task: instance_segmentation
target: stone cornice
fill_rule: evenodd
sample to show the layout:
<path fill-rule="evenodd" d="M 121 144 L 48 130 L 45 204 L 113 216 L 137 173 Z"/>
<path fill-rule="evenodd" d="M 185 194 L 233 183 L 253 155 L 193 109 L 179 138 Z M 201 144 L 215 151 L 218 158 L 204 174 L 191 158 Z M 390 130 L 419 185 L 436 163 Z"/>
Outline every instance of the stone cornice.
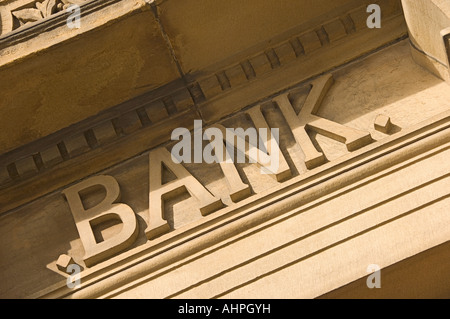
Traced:
<path fill-rule="evenodd" d="M 406 31 L 401 11 L 393 10 L 385 18 L 385 28 L 379 31 L 367 29 L 365 7 L 359 7 L 345 14 L 269 46 L 242 61 L 208 75 L 193 79 L 187 85 L 180 80 L 127 102 L 34 143 L 0 156 L 0 212 L 4 212 L 62 186 L 111 166 L 166 142 L 170 139 L 170 132 L 177 127 L 192 127 L 193 119 L 200 119 L 210 124 L 256 102 L 350 61 L 398 38 L 404 38 Z M 96 6 L 117 1 L 88 2 L 84 6 Z M 370 46 L 360 45 L 370 40 Z"/>
<path fill-rule="evenodd" d="M 68 17 L 73 13 L 62 10 L 53 13 L 39 20 L 33 22 L 29 22 L 24 25 L 11 29 L 5 27 L 0 35 L 0 51 L 7 57 L 11 56 L 9 61 L 4 58 L 1 61 L 1 66 L 12 62 L 16 59 L 24 57 L 25 52 L 19 52 L 21 55 L 13 55 L 13 51 L 6 49 L 34 39 L 45 33 L 54 31 L 53 41 L 48 41 L 48 39 L 35 48 L 36 51 L 43 50 L 56 44 L 58 44 L 82 33 L 90 30 L 92 28 L 83 28 L 80 33 L 73 30 L 67 30 L 66 26 Z M 101 24 L 94 25 L 96 18 L 87 20 L 87 17 L 109 7 L 117 12 L 116 16 L 111 15 L 107 18 L 113 19 L 133 11 L 140 7 L 145 7 L 146 3 L 142 1 L 105 0 L 77 0 L 81 9 L 80 16 L 95 28 L 101 26 Z M 2 17 L 9 16 L 13 17 L 12 12 L 18 8 L 36 6 L 37 1 L 28 1 L 26 4 L 21 1 L 9 1 L 4 5 L 0 5 L 0 10 Z M 112 6 L 121 2 L 119 7 Z M 64 30 L 59 29 L 64 27 Z M 11 28 L 13 24 L 11 21 Z"/>
<path fill-rule="evenodd" d="M 10 83 L 0 83 L 0 91 L 7 91 L 0 105 L 0 125 L 7 127 L 0 142 L 0 208 L 4 282 L 0 294 L 6 297 L 51 298 L 237 298 L 254 295 L 315 298 L 365 276 L 369 262 L 387 274 L 387 267 L 449 240 L 450 232 L 441 226 L 449 223 L 450 149 L 450 92 L 447 85 L 416 63 L 434 70 L 423 29 L 408 39 L 406 21 L 399 2 L 409 3 L 410 19 L 419 2 L 412 0 L 318 0 L 315 13 L 288 13 L 303 6 L 287 1 L 282 6 L 269 0 L 249 0 L 234 12 L 234 5 L 218 1 L 214 9 L 207 0 L 90 0 L 82 4 L 83 29 L 65 30 L 66 15 L 57 4 L 83 0 L 46 0 L 39 4 L 26 0 L 0 0 L 0 6 L 15 3 L 13 11 L 36 8 L 43 18 L 0 36 L 0 78 L 5 74 Z M 207 157 L 209 132 L 216 130 L 215 142 L 225 136 L 226 127 L 277 132 L 277 145 L 253 141 L 277 164 L 279 171 L 261 170 L 261 152 L 255 164 L 238 162 L 200 163 L 197 154 Z M 448 71 L 446 58 L 450 58 L 450 29 L 442 30 L 443 22 L 437 19 L 438 27 L 432 33 L 439 46 L 441 71 Z M 374 1 L 382 7 L 382 29 L 368 29 L 366 6 Z M 174 163 L 172 155 L 178 149 L 185 159 L 192 152 L 197 160 Z M 181 143 L 170 140 L 176 127 L 185 133 Z M 20 141 L 8 144 L 5 136 L 14 132 Z M 68 283 L 78 273 L 81 279 L 75 288 Z M 45 126 L 63 118 L 60 123 L 45 131 Z M 234 16 L 238 22 L 234 30 L 228 23 Z M 271 8 L 280 8 L 271 22 Z M 230 27 L 230 35 L 221 32 L 220 27 Z M 249 34 L 242 27 L 255 27 Z M 71 274 L 69 265 L 79 267 Z M 441 5 L 444 0 L 428 0 Z M 260 23 L 270 21 L 265 29 Z"/>
<path fill-rule="evenodd" d="M 8 1 L 0 6 L 0 10 L 2 17 L 2 32 L 0 35 L 0 50 L 8 46 L 21 42 L 26 41 L 42 32 L 46 32 L 62 26 L 66 24 L 67 18 L 70 14 L 64 10 L 65 5 L 62 0 L 52 2 L 52 8 L 36 8 L 42 3 L 38 1 L 30 1 L 26 2 L 20 1 Z M 72 2 L 76 3 L 82 7 L 84 16 L 88 15 L 104 7 L 112 4 L 121 0 L 80 0 Z M 17 12 L 21 10 L 30 10 L 39 11 L 36 17 L 20 26 Z M 48 1 L 44 1 L 41 5 L 48 5 Z M 5 18 L 9 16 L 9 19 Z"/>

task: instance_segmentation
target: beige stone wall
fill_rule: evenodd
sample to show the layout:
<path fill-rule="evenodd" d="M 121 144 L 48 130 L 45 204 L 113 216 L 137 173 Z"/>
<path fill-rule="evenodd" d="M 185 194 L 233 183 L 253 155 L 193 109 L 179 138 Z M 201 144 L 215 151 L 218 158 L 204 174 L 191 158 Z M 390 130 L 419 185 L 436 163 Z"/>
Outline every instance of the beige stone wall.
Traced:
<path fill-rule="evenodd" d="M 444 71 L 448 71 L 445 27 L 448 19 L 447 3 L 437 0 L 414 2 L 404 0 L 405 17 L 397 0 L 380 0 L 384 21 L 382 29 L 367 29 L 367 1 L 274 1 L 223 2 L 213 7 L 209 1 L 152 1 L 109 1 L 85 4 L 87 25 L 70 33 L 64 32 L 63 15 L 57 13 L 14 31 L 6 28 L 4 14 L 21 8 L 21 1 L 0 2 L 2 33 L 0 40 L 0 73 L 10 80 L 1 82 L 5 97 L 0 104 L 5 131 L 0 138 L 0 298 L 245 298 L 450 297 L 448 270 L 450 162 L 450 91 Z M 202 120 L 203 127 L 280 128 L 280 153 L 285 163 L 283 174 L 262 174 L 259 165 L 245 163 L 228 166 L 202 163 L 179 164 L 154 162 L 172 149 L 171 132 L 178 127 L 193 128 L 194 120 Z M 366 286 L 367 267 L 374 264 L 381 268 L 382 289 L 371 290 Z M 67 284 L 69 262 L 81 267 L 81 287 L 71 288 Z M 107 187 L 83 188 L 76 208 L 78 192 L 72 191 L 95 176 L 106 176 Z M 423 9 L 436 18 L 430 26 L 418 19 L 418 12 Z M 111 201 L 95 211 L 117 186 L 121 191 Z M 441 60 L 438 73 L 428 58 L 433 54 Z M 126 239 L 119 239 L 124 229 L 134 230 Z M 126 214 L 130 218 L 125 226 L 117 218 Z M 413 276 L 424 267 L 431 275 Z M 234 192 L 238 186 L 245 186 L 245 191 Z M 407 38 L 405 18 L 411 34 Z M 214 199 L 206 209 L 203 202 Z"/>
<path fill-rule="evenodd" d="M 158 89 L 165 95 L 179 89 L 188 87 L 195 97 L 200 87 L 208 100 L 210 95 L 222 91 L 218 82 L 210 79 L 217 73 L 229 72 L 231 85 L 240 87 L 247 79 L 239 65 L 251 57 L 256 56 L 255 73 L 260 77 L 272 69 L 263 52 L 274 50 L 280 54 L 280 61 L 283 65 L 304 54 L 282 46 L 298 36 L 303 37 L 307 55 L 323 46 L 315 32 L 320 23 L 330 24 L 323 27 L 332 34 L 330 40 L 333 45 L 320 60 L 301 64 L 302 71 L 296 70 L 295 80 L 285 75 L 287 81 L 269 89 L 270 94 L 335 66 L 354 57 L 356 53 L 348 50 L 358 47 L 362 55 L 406 32 L 399 0 L 380 0 L 386 17 L 386 31 L 365 32 L 365 7 L 370 0 L 314 1 L 301 2 L 291 1 L 274 2 L 268 0 L 256 1 L 206 2 L 190 1 L 156 1 L 130 0 L 124 1 L 108 0 L 103 3 L 89 3 L 82 7 L 83 18 L 80 29 L 68 29 L 66 25 L 67 16 L 60 12 L 9 33 L 5 31 L 0 40 L 0 76 L 5 79 L 0 85 L 2 93 L 0 125 L 10 134 L 0 136 L 0 154 L 11 151 L 93 116 L 98 120 L 105 111 L 121 103 Z M 206 118 L 208 112 L 218 113 L 226 109 L 235 111 L 254 101 L 242 98 L 251 94 L 248 90 L 232 100 L 202 108 Z M 16 0 L 0 6 L 0 13 L 9 19 L 14 11 L 36 0 Z M 358 31 L 343 49 L 339 40 Z M 204 103 L 201 92 L 196 103 Z M 161 93 L 149 97 L 153 99 L 161 97 Z M 330 53 L 335 46 L 339 52 Z M 2 25 L 6 24 L 6 18 L 2 18 Z"/>
<path fill-rule="evenodd" d="M 139 234 L 137 241 L 126 251 L 93 267 L 86 267 L 83 261 L 84 250 L 67 204 L 60 189 L 2 216 L 1 225 L 3 297 L 23 297 L 28 295 L 53 297 L 69 295 L 76 297 L 235 297 L 239 298 L 274 297 L 317 297 L 367 275 L 368 264 L 376 264 L 384 268 L 447 241 L 450 235 L 445 227 L 448 207 L 448 129 L 450 92 L 445 84 L 414 63 L 406 40 L 334 72 L 335 83 L 326 96 L 318 113 L 322 117 L 353 128 L 369 131 L 375 142 L 355 152 L 349 152 L 344 145 L 319 134 L 314 139 L 330 162 L 310 171 L 304 165 L 302 152 L 284 121 L 281 113 L 270 100 L 263 103 L 267 120 L 272 127 L 281 127 L 281 147 L 294 177 L 281 183 L 268 176 L 262 176 L 258 168 L 251 165 L 239 165 L 239 172 L 251 186 L 253 195 L 241 202 L 233 203 L 228 196 L 228 188 L 218 165 L 189 164 L 185 167 L 214 195 L 221 198 L 226 207 L 203 218 L 198 210 L 198 202 L 186 194 L 166 203 L 165 216 L 171 228 L 169 233 L 154 240 L 147 241 L 144 231 L 148 223 L 148 152 L 100 173 L 117 178 L 122 192 L 121 202 L 128 204 L 138 216 Z M 72 256 L 77 264 L 83 265 L 82 281 L 86 286 L 78 291 L 67 290 L 63 273 L 56 269 L 55 260 L 63 253 Z M 387 134 L 374 130 L 374 120 L 381 114 L 390 117 L 395 128 Z M 308 85 L 291 89 L 291 96 L 303 104 L 309 91 Z M 240 113 L 222 122 L 223 126 L 248 125 Z M 91 192 L 84 197 L 85 205 L 92 206 L 101 201 L 102 193 Z M 117 225 L 98 230 L 106 240 L 121 230 Z"/>

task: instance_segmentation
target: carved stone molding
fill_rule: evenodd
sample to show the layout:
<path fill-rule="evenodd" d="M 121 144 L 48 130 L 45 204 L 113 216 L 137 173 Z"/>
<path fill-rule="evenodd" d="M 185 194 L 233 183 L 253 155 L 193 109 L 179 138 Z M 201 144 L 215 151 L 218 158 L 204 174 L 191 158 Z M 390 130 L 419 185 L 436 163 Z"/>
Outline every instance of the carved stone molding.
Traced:
<path fill-rule="evenodd" d="M 133 249 L 87 269 L 82 273 L 85 285 L 79 289 L 68 289 L 65 280 L 29 297 L 34 298 L 111 298 L 127 291 L 129 287 L 128 283 L 132 280 L 134 286 L 146 283 L 149 275 L 157 277 L 159 271 L 176 268 L 178 263 L 185 258 L 195 260 L 197 253 L 203 250 L 214 249 L 218 245 L 225 247 L 235 236 L 242 238 L 252 232 L 266 228 L 269 222 L 277 223 L 290 218 L 317 205 L 339 197 L 335 193 L 344 194 L 350 189 L 357 189 L 372 180 L 377 180 L 382 176 L 386 176 L 402 167 L 406 167 L 418 161 L 417 158 L 425 159 L 434 154 L 448 153 L 449 145 L 449 113 L 446 112 L 409 130 L 388 138 L 384 142 L 374 144 L 363 151 L 359 151 L 336 162 L 326 164 L 317 179 L 312 179 L 313 172 L 293 178 L 274 189 L 255 195 L 248 199 L 219 211 L 167 235 L 147 242 Z M 352 212 L 348 218 L 356 218 L 362 212 Z M 403 216 L 394 210 L 394 220 Z M 57 267 L 53 264 L 46 267 L 53 270 Z M 398 194 L 392 194 L 390 200 L 396 198 Z M 325 225 L 322 232 L 333 225 Z M 371 210 L 367 208 L 361 211 L 366 213 Z M 442 180 L 441 176 L 432 182 Z M 442 171 L 448 170 L 448 164 Z M 130 271 L 134 276 L 130 279 Z M 448 198 L 448 194 L 442 198 Z"/>
<path fill-rule="evenodd" d="M 58 13 L 66 10 L 72 4 L 81 5 L 89 0 L 55 0 L 33 1 L 27 1 L 19 0 L 17 1 L 5 1 L 4 3 L 0 3 L 0 14 L 1 20 L 0 37 L 10 32 L 28 25 L 45 19 Z"/>
<path fill-rule="evenodd" d="M 266 97 L 327 71 L 405 36 L 406 31 L 399 0 L 379 0 L 384 16 L 384 30 L 367 29 L 367 11 L 360 1 L 348 0 L 351 4 L 308 22 L 292 20 L 289 25 L 295 27 L 270 40 L 248 48 L 204 70 L 181 70 L 167 42 L 167 35 L 160 19 L 153 14 L 158 10 L 157 5 L 142 1 L 99 0 L 89 1 L 82 5 L 82 29 L 67 29 L 66 22 L 67 14 L 57 13 L 48 18 L 0 37 L 0 76 L 14 81 L 29 81 L 27 94 L 21 94 L 19 86 L 2 87 L 3 97 L 0 109 L 7 109 L 11 120 L 7 123 L 2 123 L 6 117 L 1 117 L 0 124 L 10 131 L 9 139 L 0 139 L 0 153 L 11 152 L 18 156 L 9 156 L 5 164 L 0 158 L 0 163 L 7 166 L 23 158 L 35 155 L 44 150 L 32 147 L 33 151 L 28 154 L 14 150 L 72 125 L 70 131 L 64 130 L 68 136 L 84 133 L 76 129 L 81 113 L 87 118 L 107 109 L 112 109 L 120 101 L 125 101 L 170 84 L 176 91 L 187 87 L 194 101 L 194 109 L 206 122 L 212 123 L 253 103 L 257 99 Z M 26 132 L 10 126 L 12 122 L 28 128 Z M 176 13 L 176 6 L 169 12 L 161 12 L 161 17 Z M 113 40 L 121 33 L 124 40 L 115 45 Z M 32 81 L 27 75 L 31 69 L 35 74 Z M 172 84 L 177 81 L 185 83 L 175 88 Z M 140 107 L 135 105 L 129 107 L 124 113 Z M 46 121 L 57 113 L 57 117 L 46 125 Z M 78 109 L 78 117 L 74 118 L 72 109 Z M 113 70 L 114 63 L 124 67 Z M 54 76 L 56 85 L 47 80 Z M 8 109 L 11 104 L 15 104 L 14 110 Z M 149 103 L 155 98 L 150 98 L 144 103 Z M 174 55 L 184 53 L 175 50 Z M 74 89 L 65 91 L 66 86 Z M 122 50 L 128 54 L 119 54 Z M 41 112 L 34 112 L 37 107 Z M 110 97 L 104 100 L 103 95 Z"/>
<path fill-rule="evenodd" d="M 295 75 L 293 80 L 283 75 L 285 68 L 296 66 L 301 67 L 319 54 L 332 55 L 334 48 L 358 37 L 364 38 L 368 31 L 366 24 L 367 15 L 364 5 L 342 15 L 272 46 L 267 46 L 261 51 L 238 63 L 219 70 L 212 74 L 194 79 L 188 86 L 182 85 L 177 87 L 173 93 L 163 96 L 156 100 L 150 97 L 138 98 L 113 112 L 114 116 L 88 127 L 82 123 L 64 131 L 64 138 L 55 142 L 55 137 L 45 138 L 53 142 L 40 142 L 45 146 L 35 147 L 32 153 L 27 154 L 22 151 L 12 152 L 0 157 L 0 171 L 3 171 L 3 178 L 0 178 L 0 189 L 18 185 L 58 167 L 63 167 L 66 163 L 90 154 L 98 148 L 113 145 L 127 135 L 144 133 L 151 134 L 153 128 L 165 124 L 171 118 L 177 118 L 184 116 L 200 118 L 207 123 L 213 123 L 219 119 L 234 113 L 254 102 L 243 98 L 240 104 L 228 103 L 225 107 L 215 105 L 223 99 L 225 103 L 228 98 L 243 89 L 253 86 L 260 81 L 267 81 L 268 77 L 282 77 L 279 86 L 283 85 L 285 79 L 295 83 L 301 80 L 303 75 Z M 396 19 L 402 13 L 396 10 L 386 13 L 385 19 L 397 25 Z M 139 147 L 131 156 L 147 149 Z M 254 100 L 253 94 L 246 97 Z M 258 98 L 266 98 L 263 94 Z M 270 91 L 264 94 L 271 95 Z M 275 85 L 272 90 L 277 90 Z"/>
<path fill-rule="evenodd" d="M 215 18 L 208 17 L 186 30 L 193 20 L 202 19 L 209 0 L 79 0 L 86 12 L 84 30 L 66 30 L 63 11 L 71 0 L 0 0 L 0 9 L 21 2 L 0 20 L 14 25 L 9 32 L 0 36 L 0 79 L 0 86 L 4 102 L 0 102 L 0 124 L 4 124 L 0 155 L 0 298 L 247 298 L 315 298 L 367 276 L 367 265 L 375 264 L 387 274 L 387 268 L 449 240 L 450 201 L 450 91 L 446 83 L 429 72 L 445 77 L 450 61 L 450 30 L 446 24 L 449 11 L 426 11 L 437 18 L 422 39 L 422 29 L 412 22 L 416 3 L 441 4 L 448 0 L 404 0 L 411 33 L 409 40 L 399 0 L 318 0 L 309 2 L 324 5 L 304 23 L 297 11 L 288 18 L 286 12 L 306 2 L 262 0 L 246 0 L 239 17 L 258 12 L 258 19 L 239 19 L 237 30 L 250 25 L 267 39 L 240 43 L 249 34 L 229 32 L 238 46 L 223 45 L 216 39 Z M 370 2 L 382 4 L 382 29 L 368 29 L 366 5 Z M 235 7 L 217 0 L 223 18 L 218 27 L 229 27 Z M 214 30 L 203 37 L 192 38 L 207 24 Z M 73 274 L 80 275 L 81 285 L 69 285 Z M 66 116 L 66 120 L 46 131 L 45 126 Z M 271 8 L 279 6 L 281 12 L 273 22 Z M 181 23 L 182 7 L 193 9 Z M 442 275 L 441 289 L 447 289 L 448 276 Z M 267 141 L 263 135 L 270 131 L 278 136 Z M 18 144 L 6 144 L 15 132 Z M 231 161 L 219 159 L 221 149 Z M 268 28 L 279 34 L 267 36 Z M 384 289 L 395 283 L 385 280 Z M 404 276 L 413 277 L 406 266 Z"/>
<path fill-rule="evenodd" d="M 397 232 L 386 226 L 396 224 L 403 231 L 407 227 L 412 234 L 428 231 L 419 221 L 428 220 L 433 227 L 449 215 L 443 210 L 434 210 L 437 218 L 427 218 L 433 204 L 448 205 L 448 161 L 450 134 L 450 93 L 444 83 L 421 68 L 411 59 L 408 40 L 399 40 L 370 54 L 308 78 L 296 69 L 316 55 L 330 54 L 348 39 L 367 36 L 367 31 L 353 32 L 333 42 L 325 42 L 309 53 L 296 56 L 279 66 L 272 61 L 282 60 L 280 53 L 264 50 L 248 57 L 264 55 L 268 62 L 265 66 L 266 72 L 258 76 L 254 64 L 238 63 L 242 73 L 228 71 L 234 64 L 187 84 L 182 81 L 133 99 L 28 146 L 0 156 L 0 208 L 2 243 L 5 250 L 2 294 L 46 298 L 70 298 L 127 296 L 130 285 L 144 291 L 144 296 L 169 297 L 199 294 L 218 298 L 234 292 L 240 284 L 260 277 L 314 255 L 320 257 L 323 251 L 356 240 L 372 243 L 365 235 L 381 230 L 396 238 Z M 235 169 L 226 169 L 218 163 L 181 164 L 174 169 L 162 164 L 170 159 L 170 149 L 175 142 L 169 141 L 173 129 L 181 127 L 191 130 L 193 121 L 201 119 L 209 127 L 280 128 L 280 158 L 284 157 L 282 176 L 260 174 L 258 165 L 236 164 Z M 241 242 L 247 245 L 247 249 L 238 248 L 236 258 L 223 258 L 217 267 L 203 267 L 198 281 L 186 275 L 186 280 L 169 286 L 152 280 L 191 266 L 210 253 L 226 255 Z M 111 240 L 120 230 L 117 224 L 102 228 L 104 208 L 114 206 L 133 221 L 118 246 Z M 83 286 L 72 290 L 67 285 L 65 269 L 71 260 L 82 268 Z M 439 227 L 439 236 L 414 250 L 402 249 L 385 266 L 438 243 L 447 231 Z M 259 88 L 236 105 L 226 98 L 256 83 Z M 201 80 L 215 77 L 220 84 L 217 94 L 209 97 Z M 210 192 L 214 199 L 209 206 L 199 205 L 198 190 Z M 106 184 L 107 203 L 100 200 L 102 193 L 88 181 Z M 259 263 L 254 272 L 240 273 L 237 282 L 229 279 L 242 268 L 248 269 Z M 83 253 L 103 242 L 108 252 L 91 250 L 86 261 Z M 340 282 L 341 286 L 364 275 L 352 268 L 352 276 Z M 183 193 L 183 183 L 194 185 L 194 196 Z M 217 107 L 209 108 L 217 100 L 230 107 L 222 112 Z M 30 260 L 26 246 L 36 251 L 46 251 Z M 80 238 L 90 231 L 96 238 L 86 242 Z M 320 40 L 331 33 L 313 30 Z M 212 288 L 207 290 L 197 289 L 199 280 Z M 286 85 L 285 78 L 290 71 L 294 85 Z M 270 241 L 261 240 L 258 234 L 267 231 Z M 71 208 L 84 206 L 84 210 L 75 211 L 75 224 Z M 163 173 L 163 165 L 174 175 L 176 179 Z M 280 41 L 293 49 L 291 38 Z M 80 215 L 91 212 L 92 223 Z M 411 239 L 406 234 L 392 244 Z M 232 83 L 236 73 L 243 82 Z M 278 52 L 279 43 L 268 46 Z M 90 210 L 101 202 L 101 209 Z M 419 219 L 411 223 L 409 216 Z"/>
<path fill-rule="evenodd" d="M 128 136 L 143 130 L 151 131 L 158 130 L 159 125 L 166 125 L 169 120 L 193 111 L 193 100 L 188 89 L 184 88 L 162 98 L 142 103 L 139 107 L 124 112 L 114 117 L 79 131 L 65 132 L 63 138 L 56 143 L 46 144 L 37 152 L 13 161 L 5 160 L 5 154 L 1 160 L 0 181 L 0 189 L 7 187 L 43 172 L 47 171 L 95 150 L 118 142 Z M 5 165 L 5 161 L 10 163 Z"/>

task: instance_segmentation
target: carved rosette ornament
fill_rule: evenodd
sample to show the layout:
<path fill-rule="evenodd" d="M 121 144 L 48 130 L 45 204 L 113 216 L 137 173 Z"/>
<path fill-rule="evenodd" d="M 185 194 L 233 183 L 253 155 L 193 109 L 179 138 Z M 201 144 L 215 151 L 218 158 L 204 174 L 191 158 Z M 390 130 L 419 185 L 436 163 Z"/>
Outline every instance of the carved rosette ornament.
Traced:
<path fill-rule="evenodd" d="M 0 8 L 0 17 L 1 31 L 0 35 L 3 35 L 30 23 L 37 22 L 57 13 L 65 10 L 72 5 L 80 5 L 87 1 L 85 0 L 45 0 L 43 1 L 38 1 L 20 5 L 18 8 L 11 8 L 7 6 Z"/>

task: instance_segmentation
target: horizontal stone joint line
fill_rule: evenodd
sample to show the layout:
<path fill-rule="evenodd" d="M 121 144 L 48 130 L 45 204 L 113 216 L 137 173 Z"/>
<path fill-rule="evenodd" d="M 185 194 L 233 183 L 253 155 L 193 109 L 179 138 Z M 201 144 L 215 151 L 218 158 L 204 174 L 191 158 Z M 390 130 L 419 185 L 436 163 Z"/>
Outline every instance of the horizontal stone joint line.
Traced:
<path fill-rule="evenodd" d="M 165 298 L 166 299 L 170 299 L 176 297 L 181 294 L 198 287 L 205 283 L 222 276 L 232 271 L 240 268 L 260 259 L 268 256 L 282 249 L 286 248 L 335 226 L 336 226 L 361 215 L 387 203 L 404 196 L 407 194 L 425 187 L 450 176 L 450 173 L 425 183 L 404 192 L 391 197 L 373 205 L 363 209 L 362 210 L 330 224 L 315 230 L 303 236 L 291 241 L 250 259 L 242 263 L 225 270 L 186 288 Z M 259 229 L 247 235 L 250 236 L 281 222 L 287 220 L 294 216 L 292 215 L 284 219 L 283 219 Z M 298 215 L 324 203 L 321 201 L 306 209 L 298 211 L 295 215 Z M 215 251 L 219 250 L 231 244 L 243 239 L 242 237 L 234 240 L 235 241 L 230 242 L 225 245 L 214 250 Z M 204 254 L 204 256 L 211 253 L 211 251 Z M 343 194 L 340 194 L 333 197 L 341 196 Z M 192 262 L 194 260 L 191 260 L 185 264 Z"/>
<path fill-rule="evenodd" d="M 392 173 L 421 161 L 450 148 L 450 145 L 444 148 L 423 156 L 394 169 L 378 175 L 369 179 L 361 184 L 356 185 L 339 192 L 330 198 L 326 198 L 314 203 L 307 208 L 308 209 L 316 207 L 324 202 L 338 197 L 351 191 L 387 176 Z M 253 231 L 245 236 L 255 234 L 274 225 L 286 220 L 301 213 L 307 209 L 301 209 L 281 219 L 266 225 Z M 242 239 L 242 236 L 204 253 L 177 266 L 180 267 L 198 259 L 211 253 L 219 250 L 228 245 L 236 242 Z M 254 212 L 252 211 L 238 218 L 233 218 L 225 224 L 230 224 L 252 214 Z M 306 189 L 302 188 L 301 190 L 280 199 L 281 201 L 300 193 Z M 160 276 L 160 273 L 143 281 L 146 282 Z M 266 208 L 271 206 L 271 203 L 267 203 L 258 209 Z M 224 226 L 225 225 L 218 225 L 209 231 L 213 231 Z M 311 185 L 309 188 L 319 185 L 321 183 L 318 182 Z M 207 232 L 203 232 L 197 236 L 194 239 L 202 236 Z M 309 203 L 314 201 L 314 199 L 309 201 Z M 167 271 L 171 271 L 174 269 L 170 269 Z M 132 286 L 137 286 L 141 283 Z M 406 194 L 411 191 L 407 191 Z M 343 172 L 344 174 L 347 170 Z M 188 241 L 183 241 L 184 243 Z"/>
<path fill-rule="evenodd" d="M 418 211 L 448 198 L 450 198 L 450 194 L 447 194 L 428 203 L 422 205 L 400 215 L 396 216 L 381 223 L 371 227 L 351 236 L 332 244 L 325 247 L 319 250 L 305 256 L 297 259 L 275 269 L 262 275 L 256 277 L 246 282 L 234 287 L 215 296 L 210 299 L 218 299 L 230 293 L 262 279 L 292 266 L 307 259 L 311 258 L 337 246 L 377 229 L 382 227 L 388 224 L 412 214 Z"/>
<path fill-rule="evenodd" d="M 197 83 L 193 85 L 195 86 L 196 85 L 198 89 L 198 94 L 196 93 L 192 93 L 195 91 L 189 87 L 188 88 L 191 95 L 194 101 L 194 108 L 199 116 L 202 117 L 201 113 L 197 109 L 198 107 L 196 103 L 204 102 L 205 101 L 205 97 L 200 86 Z M 294 46 L 293 48 L 296 55 L 304 53 L 303 47 L 300 40 L 297 38 L 299 37 L 295 37 L 288 42 L 293 46 L 293 43 L 298 42 L 299 46 L 299 47 Z M 156 5 L 152 4 L 152 9 L 157 11 L 154 12 L 159 20 Z M 109 0 L 111 1 L 107 1 L 107 3 L 114 3 L 118 0 Z M 144 122 L 142 126 L 145 127 L 148 125 L 144 120 Z M 121 133 L 119 129 L 118 136 L 119 138 L 122 134 L 122 131 Z M 82 5 L 85 6 L 90 7 L 90 3 L 89 3 Z M 51 167 L 55 167 L 59 165 L 58 164 L 56 164 Z M 276 56 L 275 50 L 271 49 L 274 53 Z M 349 19 L 351 19 L 351 15 L 348 15 Z M 325 28 L 322 25 L 321 29 Z M 299 49 L 300 45 L 302 49 Z M 111 144 L 114 141 L 110 141 Z M 67 159 L 63 158 L 65 162 L 65 160 Z M 251 62 L 250 65 L 251 67 Z"/>
<path fill-rule="evenodd" d="M 19 43 L 25 42 L 37 36 L 37 34 L 51 31 L 61 26 L 65 26 L 67 22 L 67 17 L 71 14 L 64 11 L 55 13 L 28 26 L 21 28 L 17 28 L 10 32 L 0 35 L 0 50 Z M 108 6 L 121 1 L 122 0 L 104 0 L 102 1 L 87 1 L 79 6 L 82 8 L 81 17 L 94 13 Z"/>
<path fill-rule="evenodd" d="M 433 135 L 440 134 L 448 129 L 448 115 L 430 124 L 410 132 L 405 132 L 402 138 L 393 140 L 383 145 L 384 150 L 381 150 L 381 154 L 375 156 L 372 151 L 361 154 L 351 161 L 358 160 L 358 163 L 348 163 L 346 164 L 356 168 L 371 161 L 371 159 L 375 161 L 384 155 L 387 155 L 411 144 L 423 140 L 421 139 L 429 138 Z M 173 246 L 165 248 L 164 252 L 168 251 L 191 240 L 202 236 L 213 230 L 219 229 L 223 225 L 217 224 L 210 229 L 206 229 L 190 238 L 186 238 L 176 243 Z M 161 254 L 160 251 L 139 261 L 129 262 L 125 268 L 118 269 L 113 273 L 118 274 L 122 271 L 136 266 L 141 263 L 153 258 Z M 228 224 L 239 219 L 253 214 L 256 210 L 251 210 L 241 216 L 232 216 L 225 222 Z M 265 201 L 263 205 L 258 206 L 258 210 L 264 209 L 274 204 L 274 202 L 269 200 L 269 202 Z M 91 279 L 94 281 L 87 286 L 90 286 L 104 279 L 102 276 Z M 288 194 L 279 198 L 278 202 L 299 193 L 299 192 L 292 194 Z M 302 184 L 311 182 L 311 177 L 304 180 L 297 182 Z M 414 154 L 408 153 L 407 158 L 413 158 L 418 155 L 416 150 Z M 323 182 L 339 175 L 332 172 L 334 175 L 330 176 L 326 179 L 322 178 Z M 73 294 L 73 292 L 67 292 L 63 295 L 59 293 L 59 297 Z M 351 170 L 351 167 L 345 170 L 340 169 L 342 174 Z M 245 207 L 239 207 L 235 210 L 245 210 Z M 389 167 L 384 167 L 383 170 L 388 168 L 395 164 L 390 163 Z M 318 181 L 308 187 L 320 184 Z M 339 170 L 340 165 L 333 168 Z M 287 212 L 284 210 L 277 215 Z M 360 160 L 364 154 L 364 161 Z M 133 281 L 140 278 L 129 279 Z M 99 292 L 99 296 L 105 294 Z M 421 146 L 421 151 L 425 147 Z M 89 292 L 88 296 L 93 296 Z M 57 294 L 56 290 L 52 292 Z M 257 201 L 264 200 L 261 198 Z M 212 223 L 210 220 L 207 224 Z M 206 224 L 202 224 L 203 228 Z M 359 175 L 358 180 L 361 179 Z M 426 150 L 429 151 L 425 146 Z"/>

